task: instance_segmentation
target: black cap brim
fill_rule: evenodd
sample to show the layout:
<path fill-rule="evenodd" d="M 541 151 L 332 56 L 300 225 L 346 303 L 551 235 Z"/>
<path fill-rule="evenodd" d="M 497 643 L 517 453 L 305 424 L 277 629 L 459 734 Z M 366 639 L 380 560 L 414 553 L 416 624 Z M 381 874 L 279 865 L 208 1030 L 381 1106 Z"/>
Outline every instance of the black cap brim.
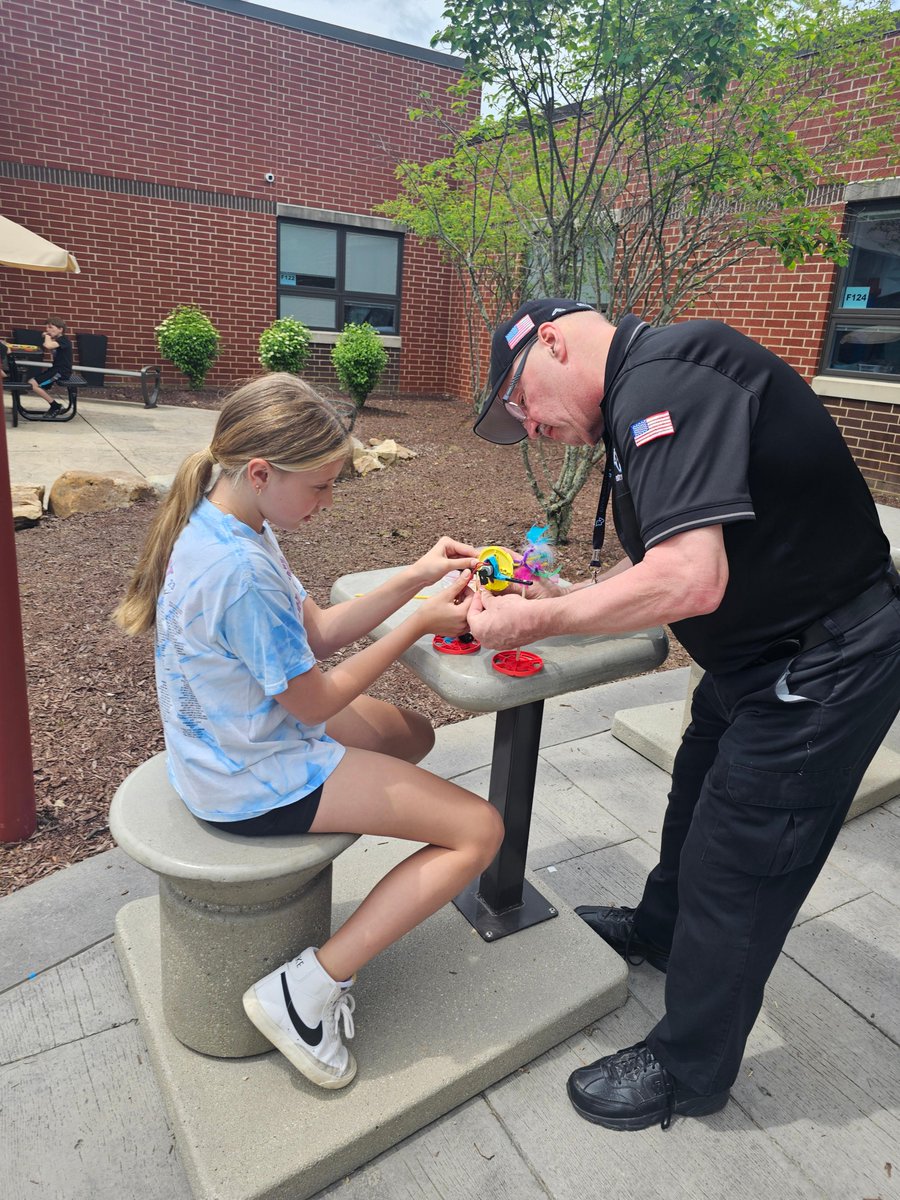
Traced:
<path fill-rule="evenodd" d="M 486 400 L 472 429 L 480 438 L 499 445 L 510 445 L 515 444 L 527 438 L 527 433 L 524 424 L 510 415 L 498 397 L 506 381 L 505 376 Z"/>

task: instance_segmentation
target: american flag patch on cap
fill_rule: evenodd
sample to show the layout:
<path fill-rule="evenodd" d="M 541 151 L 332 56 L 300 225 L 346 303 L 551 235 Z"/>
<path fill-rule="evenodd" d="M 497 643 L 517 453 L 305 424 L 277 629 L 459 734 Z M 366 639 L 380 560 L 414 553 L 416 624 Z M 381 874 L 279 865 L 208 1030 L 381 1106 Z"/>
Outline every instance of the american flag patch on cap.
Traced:
<path fill-rule="evenodd" d="M 675 431 L 669 411 L 665 410 L 634 423 L 630 428 L 636 446 L 640 446 L 659 437 L 674 435 Z"/>
<path fill-rule="evenodd" d="M 512 349 L 535 327 L 534 322 L 531 316 L 526 314 L 509 330 L 505 336 L 507 342 L 510 349 Z"/>

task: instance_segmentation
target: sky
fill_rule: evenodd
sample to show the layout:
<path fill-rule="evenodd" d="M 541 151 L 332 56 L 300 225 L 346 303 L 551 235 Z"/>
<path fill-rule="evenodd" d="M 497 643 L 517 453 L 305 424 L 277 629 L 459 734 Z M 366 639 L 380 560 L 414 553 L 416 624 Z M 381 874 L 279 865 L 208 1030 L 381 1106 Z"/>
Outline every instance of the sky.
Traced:
<path fill-rule="evenodd" d="M 293 13 L 336 25 L 423 47 L 429 47 L 431 35 L 442 25 L 443 0 L 314 0 L 264 0 L 262 6 Z M 249 0 L 256 4 L 260 0 Z"/>

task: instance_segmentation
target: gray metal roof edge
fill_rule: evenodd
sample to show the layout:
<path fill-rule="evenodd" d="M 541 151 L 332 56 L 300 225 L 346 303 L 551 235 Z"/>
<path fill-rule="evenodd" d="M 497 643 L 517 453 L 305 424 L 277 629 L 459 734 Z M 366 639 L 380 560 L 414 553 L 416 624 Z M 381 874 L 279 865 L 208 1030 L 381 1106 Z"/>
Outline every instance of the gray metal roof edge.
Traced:
<path fill-rule="evenodd" d="M 274 9 L 242 0 L 184 0 L 189 4 L 211 8 L 324 37 L 381 51 L 397 56 L 410 58 L 461 71 L 465 66 L 466 60 L 460 57 L 433 50 L 330 24 L 289 12 Z"/>

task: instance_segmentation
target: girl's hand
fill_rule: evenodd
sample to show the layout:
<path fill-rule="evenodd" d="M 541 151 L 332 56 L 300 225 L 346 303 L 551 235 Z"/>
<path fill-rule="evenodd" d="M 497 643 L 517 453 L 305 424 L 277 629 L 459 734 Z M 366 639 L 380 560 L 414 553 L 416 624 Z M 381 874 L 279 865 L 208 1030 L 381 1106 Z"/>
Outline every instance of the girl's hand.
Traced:
<path fill-rule="evenodd" d="M 458 542 L 446 536 L 441 538 L 429 551 L 413 564 L 411 569 L 417 581 L 417 587 L 426 586 L 436 582 L 451 571 L 456 570 L 464 571 L 473 569 L 479 561 L 477 551 L 473 546 Z"/>
<path fill-rule="evenodd" d="M 438 593 L 421 604 L 418 614 L 424 633 L 428 633 L 456 637 L 468 631 L 467 615 L 475 593 L 468 587 L 472 577 L 472 570 L 463 570 L 460 577 Z"/>

